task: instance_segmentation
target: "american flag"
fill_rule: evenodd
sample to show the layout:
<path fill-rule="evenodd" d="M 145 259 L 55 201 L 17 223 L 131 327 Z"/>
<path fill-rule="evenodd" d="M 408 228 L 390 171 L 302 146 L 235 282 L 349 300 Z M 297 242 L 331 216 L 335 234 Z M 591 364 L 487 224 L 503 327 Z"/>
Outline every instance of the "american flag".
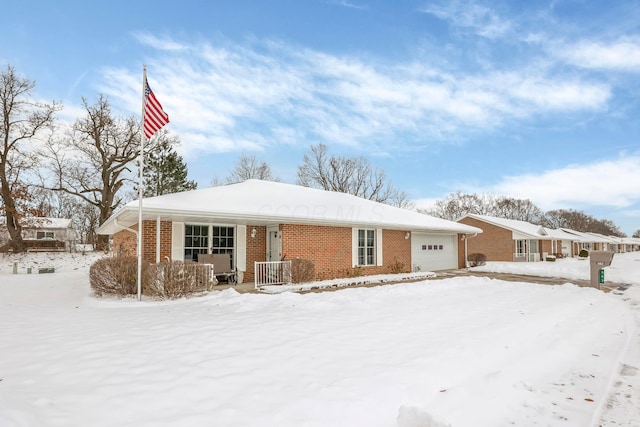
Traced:
<path fill-rule="evenodd" d="M 161 128 L 169 122 L 169 117 L 164 111 L 162 106 L 155 96 L 148 83 L 145 77 L 145 95 L 144 118 L 144 133 L 146 138 L 150 138 L 154 134 Z"/>

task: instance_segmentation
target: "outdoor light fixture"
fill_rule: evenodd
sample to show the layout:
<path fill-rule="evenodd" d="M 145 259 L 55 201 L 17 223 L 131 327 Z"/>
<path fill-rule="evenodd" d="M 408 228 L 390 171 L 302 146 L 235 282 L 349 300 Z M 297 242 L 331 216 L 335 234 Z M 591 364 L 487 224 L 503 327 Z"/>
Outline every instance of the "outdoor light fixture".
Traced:
<path fill-rule="evenodd" d="M 251 238 L 255 238 L 257 233 L 257 231 L 254 227 L 251 231 Z"/>
<path fill-rule="evenodd" d="M 407 232 L 405 235 L 405 239 L 409 239 L 410 237 L 410 232 Z"/>

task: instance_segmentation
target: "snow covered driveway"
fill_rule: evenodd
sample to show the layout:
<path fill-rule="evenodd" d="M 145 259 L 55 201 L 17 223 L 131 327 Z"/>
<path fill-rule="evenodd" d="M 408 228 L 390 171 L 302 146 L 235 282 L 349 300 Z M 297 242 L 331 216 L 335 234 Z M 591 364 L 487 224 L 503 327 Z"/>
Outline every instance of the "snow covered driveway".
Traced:
<path fill-rule="evenodd" d="M 170 302 L 144 302 L 95 299 L 89 296 L 86 269 L 47 275 L 0 275 L 0 426 L 260 426 L 490 426 L 515 425 L 586 426 L 598 421 L 634 330 L 634 318 L 627 305 L 617 297 L 572 285 L 548 286 L 505 282 L 481 278 L 462 278 L 355 289 L 326 293 L 261 295 L 222 291 L 200 298 Z"/>

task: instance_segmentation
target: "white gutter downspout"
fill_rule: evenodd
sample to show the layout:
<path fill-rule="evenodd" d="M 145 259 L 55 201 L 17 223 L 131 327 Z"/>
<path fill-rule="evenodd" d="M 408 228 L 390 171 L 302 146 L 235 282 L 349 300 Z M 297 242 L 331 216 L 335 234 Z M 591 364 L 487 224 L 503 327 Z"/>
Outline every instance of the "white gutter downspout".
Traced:
<path fill-rule="evenodd" d="M 464 246 L 465 268 L 469 268 L 468 255 L 468 250 L 467 241 L 469 238 L 473 238 L 477 236 L 479 234 L 477 233 L 472 234 L 474 235 L 469 236 L 468 234 L 464 234 L 463 237 L 464 242 Z"/>
<path fill-rule="evenodd" d="M 157 216 L 156 219 L 156 263 L 160 263 L 160 249 L 161 231 L 160 233 L 161 220 L 160 216 Z"/>

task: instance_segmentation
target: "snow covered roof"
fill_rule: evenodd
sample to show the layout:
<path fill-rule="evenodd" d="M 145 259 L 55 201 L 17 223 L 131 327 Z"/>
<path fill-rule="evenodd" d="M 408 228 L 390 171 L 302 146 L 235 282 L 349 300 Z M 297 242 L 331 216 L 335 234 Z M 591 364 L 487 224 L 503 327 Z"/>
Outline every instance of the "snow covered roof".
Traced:
<path fill-rule="evenodd" d="M 72 227 L 72 220 L 67 218 L 38 217 L 27 217 L 20 220 L 21 225 L 25 228 L 53 229 L 70 228 Z M 0 225 L 6 225 L 6 218 L 2 217 L 0 220 Z"/>
<path fill-rule="evenodd" d="M 562 230 L 566 232 L 574 235 L 578 237 L 576 240 L 587 243 L 594 243 L 598 242 L 612 243 L 610 239 L 606 238 L 603 236 L 597 235 L 593 233 L 581 232 L 572 229 L 562 228 Z"/>
<path fill-rule="evenodd" d="M 396 229 L 450 233 L 482 233 L 481 229 L 368 200 L 347 194 L 276 182 L 257 180 L 248 180 L 240 183 L 195 190 L 143 199 L 143 219 L 156 219 L 186 222 L 195 222 L 264 225 L 282 223 L 323 225 L 328 226 L 363 226 Z M 129 203 L 112 215 L 98 230 L 98 234 L 111 234 L 138 223 L 138 200 Z"/>
<path fill-rule="evenodd" d="M 472 214 L 467 214 L 462 219 L 468 217 L 472 218 L 513 231 L 532 238 L 546 240 L 551 240 L 552 238 L 544 227 L 527 222 L 484 215 Z"/>
<path fill-rule="evenodd" d="M 553 239 L 558 240 L 566 240 L 571 241 L 580 242 L 584 241 L 582 237 L 578 235 L 570 233 L 561 229 L 546 229 L 548 233 Z"/>

